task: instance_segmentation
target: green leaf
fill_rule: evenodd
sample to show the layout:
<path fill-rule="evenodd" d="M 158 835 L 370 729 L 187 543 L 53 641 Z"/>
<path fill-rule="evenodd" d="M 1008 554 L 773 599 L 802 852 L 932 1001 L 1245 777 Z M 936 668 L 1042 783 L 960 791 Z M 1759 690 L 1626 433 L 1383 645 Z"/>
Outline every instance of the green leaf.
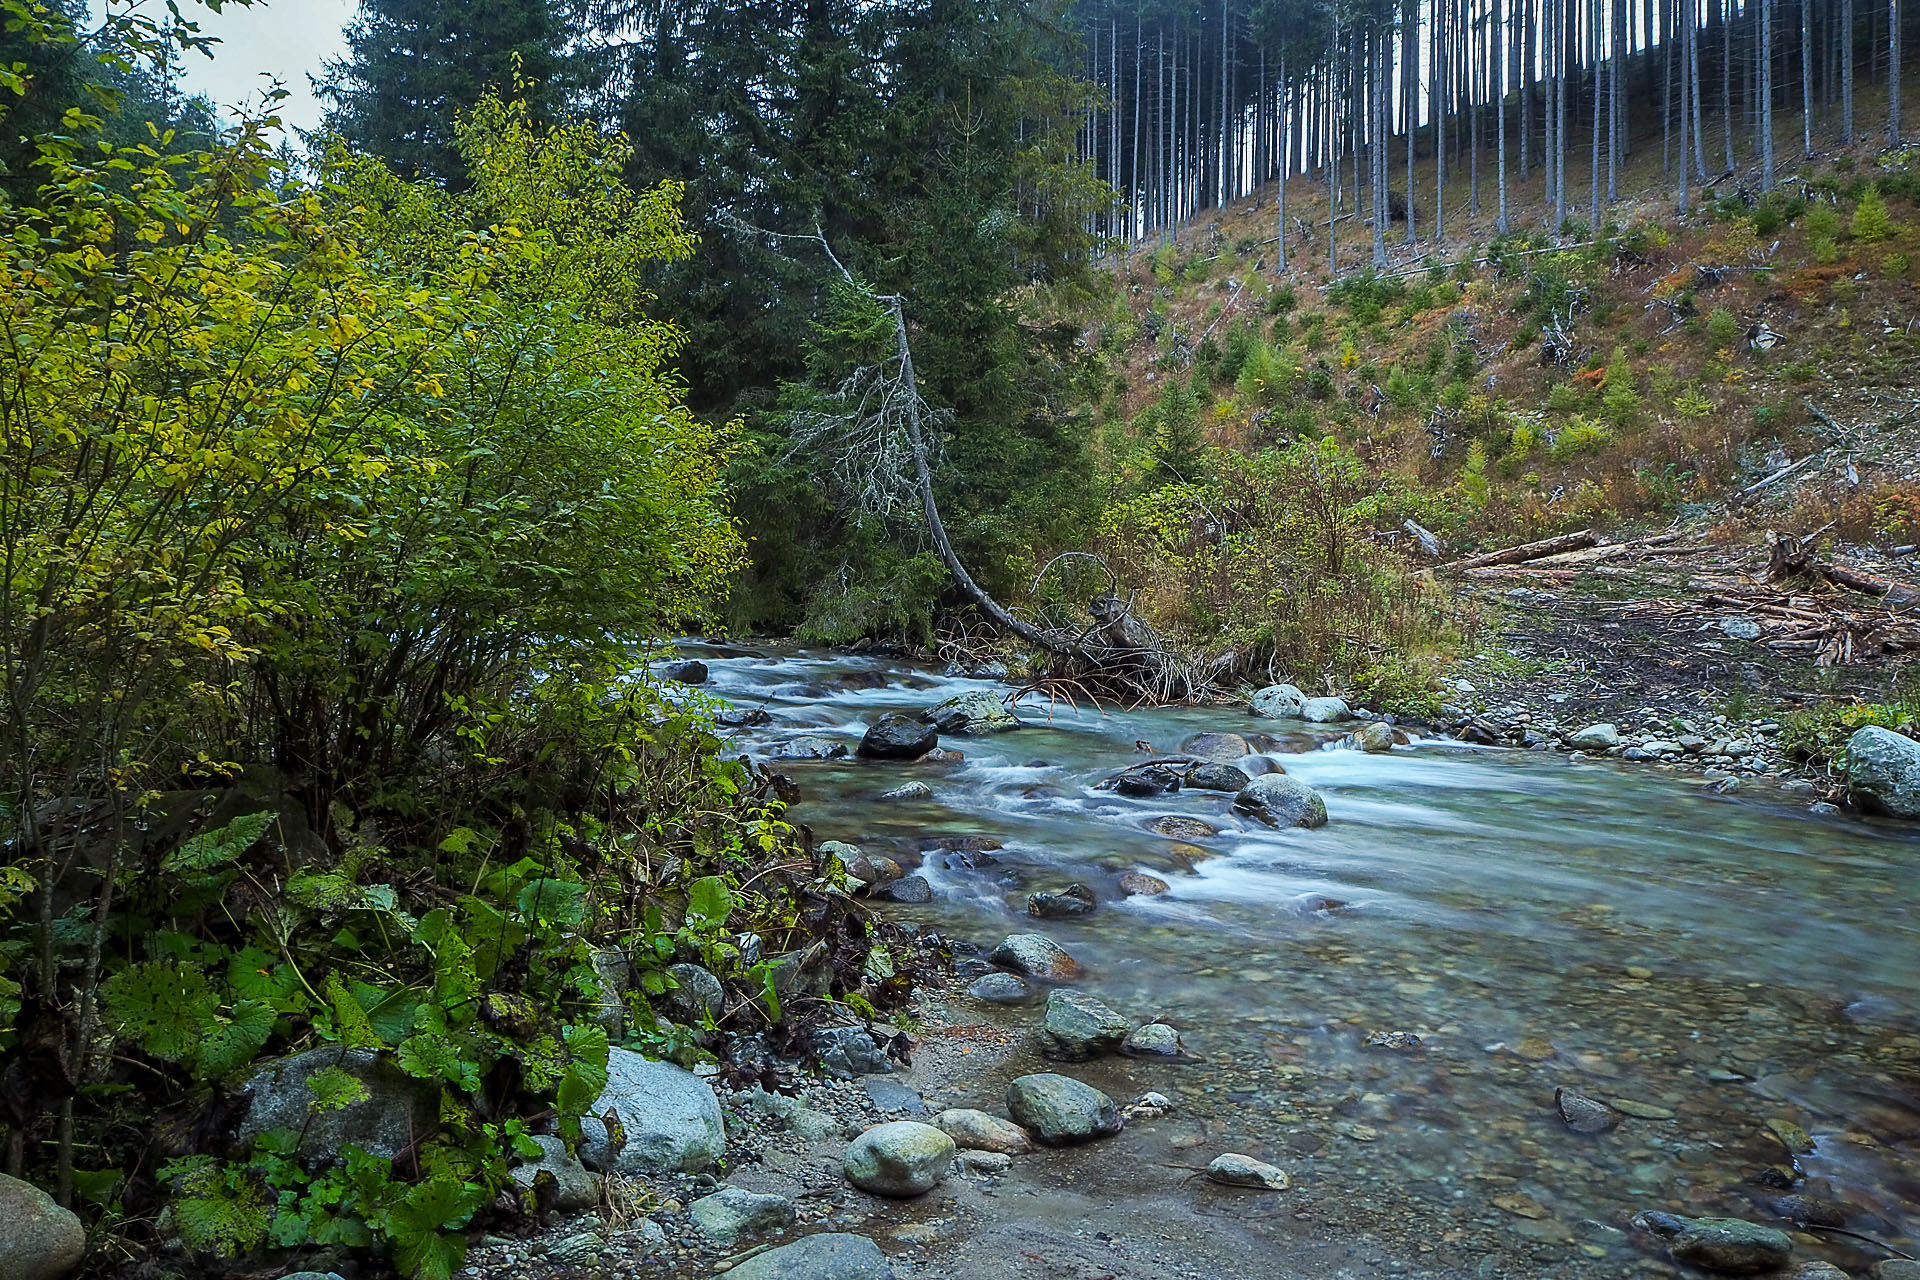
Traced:
<path fill-rule="evenodd" d="M 517 896 L 517 904 L 522 917 L 564 927 L 576 926 L 584 921 L 587 911 L 587 891 L 585 885 L 543 878 L 527 884 Z"/>
<path fill-rule="evenodd" d="M 125 1176 L 121 1170 L 113 1169 L 90 1171 L 75 1169 L 72 1173 L 74 1190 L 79 1197 L 88 1203 L 103 1207 L 110 1206 Z"/>
<path fill-rule="evenodd" d="M 260 1000 L 244 1000 L 235 1005 L 230 1013 L 201 1043 L 197 1057 L 200 1068 L 207 1076 L 220 1077 L 233 1074 L 251 1063 L 270 1037 L 276 1020 L 272 1005 Z"/>
<path fill-rule="evenodd" d="M 186 841 L 164 859 L 161 866 L 162 872 L 202 871 L 231 863 L 246 853 L 261 837 L 277 816 L 273 811 L 267 811 L 241 817 L 216 830 L 202 833 Z"/>
<path fill-rule="evenodd" d="M 336 1066 L 329 1066 L 310 1073 L 305 1081 L 314 1098 L 311 1109 L 316 1113 L 340 1111 L 370 1096 L 370 1089 L 364 1081 Z"/>
<path fill-rule="evenodd" d="M 734 898 L 723 878 L 715 876 L 698 878 L 689 886 L 688 915 L 707 927 L 716 929 L 724 925 L 734 906 Z"/>
<path fill-rule="evenodd" d="M 140 963 L 121 970 L 102 985 L 105 1019 L 122 1036 L 138 1043 L 145 1052 L 162 1060 L 183 1062 L 194 1058 L 203 1037 L 217 1027 L 218 1000 L 204 976 L 198 971 L 167 963 Z"/>
<path fill-rule="evenodd" d="M 371 1025 L 364 1009 L 337 974 L 329 974 L 326 986 L 327 996 L 334 1013 L 334 1032 L 342 1045 L 351 1048 L 379 1048 L 384 1042 Z"/>

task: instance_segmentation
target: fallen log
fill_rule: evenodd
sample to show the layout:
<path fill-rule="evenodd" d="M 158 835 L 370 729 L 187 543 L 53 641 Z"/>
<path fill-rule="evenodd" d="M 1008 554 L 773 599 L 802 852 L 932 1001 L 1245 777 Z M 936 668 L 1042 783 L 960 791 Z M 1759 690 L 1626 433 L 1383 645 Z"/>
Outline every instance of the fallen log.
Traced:
<path fill-rule="evenodd" d="M 1819 562 L 1814 559 L 1814 540 L 1770 530 L 1767 534 L 1769 561 L 1766 577 L 1769 582 L 1778 583 L 1795 577 L 1810 576 L 1824 580 L 1836 586 L 1880 599 L 1894 605 L 1920 604 L 1920 586 L 1883 576 L 1861 568 L 1835 561 Z"/>
<path fill-rule="evenodd" d="M 1800 471 L 1808 465 L 1826 456 L 1825 451 L 1811 454 L 1798 461 L 1776 471 L 1757 482 L 1737 491 L 1731 498 L 1731 502 L 1737 505 L 1753 495 L 1779 481 Z"/>
<path fill-rule="evenodd" d="M 1435 572 L 1460 572 L 1468 570 L 1523 563 L 1562 553 L 1580 550 L 1595 546 L 1599 541 L 1599 535 L 1590 528 L 1573 533 L 1507 548 L 1459 560 L 1437 567 Z"/>

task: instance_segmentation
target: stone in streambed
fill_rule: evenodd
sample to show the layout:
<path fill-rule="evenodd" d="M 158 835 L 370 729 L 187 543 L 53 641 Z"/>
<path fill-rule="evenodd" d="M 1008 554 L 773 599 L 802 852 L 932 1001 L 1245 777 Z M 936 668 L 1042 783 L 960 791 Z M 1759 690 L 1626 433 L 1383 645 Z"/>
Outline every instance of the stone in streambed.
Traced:
<path fill-rule="evenodd" d="M 1245 770 L 1234 764 L 1211 762 L 1197 765 L 1185 774 L 1185 786 L 1192 789 L 1236 793 L 1247 785 L 1251 778 Z"/>
<path fill-rule="evenodd" d="M 1116 1105 L 1104 1092 L 1069 1077 L 1050 1072 L 1019 1077 L 1008 1086 L 1008 1109 L 1013 1118 L 1042 1143 L 1057 1145 L 1086 1141 L 1120 1132 L 1123 1124 Z"/>
<path fill-rule="evenodd" d="M 1311 723 L 1340 723 L 1352 719 L 1352 713 L 1348 705 L 1343 699 L 1336 697 L 1321 697 L 1307 700 L 1300 710 L 1299 714 L 1301 718 Z"/>
<path fill-rule="evenodd" d="M 1350 735 L 1350 743 L 1356 749 L 1369 754 L 1382 754 L 1390 752 L 1395 744 L 1395 737 L 1392 727 L 1379 720 L 1367 724 Z"/>
<path fill-rule="evenodd" d="M 1211 1181 L 1230 1186 L 1272 1190 L 1287 1190 L 1291 1184 L 1288 1175 L 1277 1167 L 1240 1153 L 1225 1153 L 1215 1158 L 1207 1167 L 1206 1175 Z"/>
<path fill-rule="evenodd" d="M 509 1172 L 514 1183 L 538 1195 L 545 1188 L 548 1207 L 563 1213 L 578 1213 L 594 1207 L 600 1203 L 600 1189 L 596 1180 L 575 1157 L 568 1153 L 562 1138 L 546 1135 L 536 1135 L 531 1139 L 543 1149 L 539 1160 L 518 1165 Z"/>
<path fill-rule="evenodd" d="M 843 743 L 815 735 L 803 735 L 769 747 L 766 752 L 767 758 L 772 760 L 791 761 L 824 760 L 845 758 L 849 753 L 847 746 Z"/>
<path fill-rule="evenodd" d="M 730 1280 L 896 1280 L 896 1275 L 877 1245 L 870 1238 L 844 1233 L 822 1233 L 805 1237 L 791 1244 L 751 1257 L 726 1273 Z"/>
<path fill-rule="evenodd" d="M 661 669 L 661 673 L 666 679 L 689 685 L 704 685 L 709 677 L 709 669 L 705 663 L 697 660 L 687 660 L 668 664 Z"/>
<path fill-rule="evenodd" d="M 578 1155 L 585 1166 L 601 1172 L 644 1173 L 698 1172 L 725 1154 L 724 1119 L 713 1091 L 703 1080 L 673 1064 L 650 1060 L 632 1051 L 615 1046 L 608 1055 L 608 1083 L 581 1123 L 583 1136 Z M 604 1117 L 609 1110 L 616 1113 L 620 1134 L 611 1133 Z"/>
<path fill-rule="evenodd" d="M 1324 801 L 1312 788 L 1287 774 L 1267 774 L 1254 779 L 1235 796 L 1234 808 L 1271 826 L 1317 828 L 1325 825 L 1327 817 Z"/>
<path fill-rule="evenodd" d="M 886 714 L 868 728 L 859 746 L 859 756 L 874 759 L 916 759 L 937 746 L 938 732 L 934 727 L 904 715 Z"/>
<path fill-rule="evenodd" d="M 1585 727 L 1571 734 L 1567 740 L 1568 746 L 1575 750 L 1590 751 L 1606 751 L 1620 745 L 1621 741 L 1617 727 L 1611 723 L 1597 723 Z"/>
<path fill-rule="evenodd" d="M 859 1135 L 849 1147 L 842 1160 L 843 1172 L 853 1185 L 871 1193 L 903 1198 L 924 1194 L 944 1180 L 957 1148 L 954 1140 L 939 1128 L 914 1121 L 899 1121 L 876 1126 Z"/>
<path fill-rule="evenodd" d="M 1083 969 L 1074 958 L 1051 939 L 1039 934 L 1020 934 L 1008 937 L 989 955 L 989 959 L 1019 974 L 1050 982 L 1064 982 L 1080 977 Z"/>
<path fill-rule="evenodd" d="M 1245 737 L 1235 733 L 1222 733 L 1204 732 L 1191 736 L 1181 743 L 1180 753 L 1205 761 L 1229 763 L 1253 753 Z"/>
<path fill-rule="evenodd" d="M 0 1173 L 0 1274 L 11 1280 L 61 1280 L 79 1265 L 86 1252 L 85 1230 L 79 1218 L 34 1185 Z"/>
<path fill-rule="evenodd" d="M 1041 1038 L 1044 1056 L 1065 1061 L 1084 1061 L 1118 1049 L 1132 1028 L 1130 1021 L 1105 1003 L 1084 992 L 1056 988 L 1049 995 Z"/>
<path fill-rule="evenodd" d="M 892 1070 L 892 1062 L 885 1048 L 876 1042 L 873 1036 L 866 1028 L 858 1026 L 839 1026 L 817 1029 L 812 1034 L 812 1045 L 822 1065 L 833 1076 L 849 1079 L 860 1076 L 886 1073 Z"/>
<path fill-rule="evenodd" d="M 1791 1280 L 1851 1280 L 1847 1273 L 1834 1265 L 1823 1261 L 1805 1262 L 1791 1274 Z"/>
<path fill-rule="evenodd" d="M 1014 974 L 996 972 L 983 975 L 968 987 L 968 993 L 978 999 L 997 1004 L 1015 1004 L 1024 1002 L 1032 997 L 1032 988 L 1023 980 Z"/>
<path fill-rule="evenodd" d="M 1033 1143 L 1029 1134 L 1017 1124 L 975 1109 L 951 1109 L 940 1112 L 933 1120 L 934 1125 L 947 1134 L 962 1149 L 1017 1155 L 1027 1154 L 1033 1150 Z"/>
<path fill-rule="evenodd" d="M 1026 907 L 1028 914 L 1038 918 L 1053 919 L 1076 917 L 1091 914 L 1097 905 L 1093 891 L 1084 884 L 1074 883 L 1061 890 L 1037 892 L 1028 897 Z"/>
<path fill-rule="evenodd" d="M 1792 1239 L 1784 1232 L 1738 1219 L 1726 1218 L 1688 1218 L 1662 1212 L 1647 1212 L 1637 1215 L 1634 1224 L 1664 1239 L 1675 1261 L 1731 1274 L 1750 1274 L 1777 1269 L 1791 1257 Z"/>
<path fill-rule="evenodd" d="M 1254 714 L 1269 718 L 1290 718 L 1299 716 L 1307 701 L 1307 697 L 1296 687 L 1285 683 L 1266 687 L 1255 693 L 1250 700 L 1249 709 Z"/>
<path fill-rule="evenodd" d="M 1170 890 L 1170 884 L 1154 876 L 1136 872 L 1130 872 L 1121 875 L 1118 879 L 1117 884 L 1122 893 L 1131 896 L 1155 896 L 1166 893 Z"/>
<path fill-rule="evenodd" d="M 903 904 L 924 904 L 932 901 L 934 896 L 930 883 L 922 875 L 910 875 L 887 883 L 874 890 L 871 897 Z"/>
<path fill-rule="evenodd" d="M 677 985 L 663 996 L 668 1009 L 680 1022 L 697 1023 L 707 1016 L 718 1018 L 725 1008 L 725 989 L 719 979 L 705 968 L 689 963 L 676 963 L 665 970 Z"/>
<path fill-rule="evenodd" d="M 1161 766 L 1148 766 L 1130 770 L 1113 781 L 1112 788 L 1117 794 L 1135 798 L 1149 798 L 1178 791 L 1182 784 L 1180 776 L 1171 770 Z"/>
<path fill-rule="evenodd" d="M 924 800 L 933 798 L 933 791 L 925 782 L 912 781 L 880 794 L 879 799 L 886 800 Z"/>
<path fill-rule="evenodd" d="M 1218 829 L 1204 821 L 1188 815 L 1162 815 L 1148 823 L 1148 829 L 1156 834 L 1175 840 L 1186 841 L 1211 838 L 1220 834 Z"/>
<path fill-rule="evenodd" d="M 731 1244 L 742 1236 L 783 1229 L 793 1224 L 797 1216 L 794 1204 L 784 1196 L 756 1193 L 743 1188 L 728 1186 L 715 1193 L 693 1201 L 688 1207 L 689 1216 L 705 1235 L 721 1244 Z"/>
<path fill-rule="evenodd" d="M 1867 807 L 1897 817 L 1920 817 L 1920 742 L 1878 726 L 1866 726 L 1853 733 L 1847 743 L 1847 779 L 1850 792 L 1855 800 Z"/>
<path fill-rule="evenodd" d="M 1621 1114 L 1609 1105 L 1568 1088 L 1556 1088 L 1554 1096 L 1556 1108 L 1565 1125 L 1576 1133 L 1594 1135 L 1609 1132 L 1618 1127 L 1622 1118 Z"/>
<path fill-rule="evenodd" d="M 1136 1028 L 1127 1035 L 1121 1046 L 1122 1052 L 1129 1056 L 1146 1058 L 1181 1059 L 1187 1056 L 1179 1031 L 1174 1026 L 1161 1022 L 1151 1022 Z"/>
<path fill-rule="evenodd" d="M 1885 1259 L 1875 1264 L 1869 1273 L 1871 1280 L 1920 1280 L 1920 1262 L 1906 1259 Z"/>
<path fill-rule="evenodd" d="M 919 718 L 944 734 L 977 735 L 1009 731 L 1021 728 L 1022 723 L 1000 698 L 987 691 L 971 691 L 946 700 L 921 713 Z"/>

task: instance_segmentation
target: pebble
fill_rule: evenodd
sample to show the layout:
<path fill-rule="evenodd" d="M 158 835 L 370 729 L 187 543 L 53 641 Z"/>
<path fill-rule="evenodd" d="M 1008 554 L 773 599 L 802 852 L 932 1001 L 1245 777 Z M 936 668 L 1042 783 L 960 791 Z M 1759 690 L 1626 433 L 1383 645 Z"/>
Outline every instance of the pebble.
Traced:
<path fill-rule="evenodd" d="M 1272 1190 L 1287 1190 L 1291 1184 L 1287 1173 L 1278 1167 L 1240 1153 L 1225 1153 L 1211 1160 L 1205 1174 L 1210 1180 L 1224 1185 Z"/>

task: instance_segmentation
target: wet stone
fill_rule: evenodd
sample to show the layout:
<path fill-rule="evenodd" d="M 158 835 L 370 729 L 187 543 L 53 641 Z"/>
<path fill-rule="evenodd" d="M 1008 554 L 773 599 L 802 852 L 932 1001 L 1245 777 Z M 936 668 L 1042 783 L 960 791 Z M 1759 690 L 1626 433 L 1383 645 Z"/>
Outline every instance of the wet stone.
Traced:
<path fill-rule="evenodd" d="M 1220 831 L 1211 824 L 1199 819 L 1184 815 L 1163 815 L 1148 823 L 1148 829 L 1167 838 L 1185 841 L 1210 838 L 1218 835 Z"/>
<path fill-rule="evenodd" d="M 1017 1004 L 1029 1000 L 1033 994 L 1032 988 L 1021 978 L 1013 974 L 994 972 L 980 977 L 969 986 L 968 993 L 976 998 L 998 1004 Z"/>
<path fill-rule="evenodd" d="M 1008 1108 L 1014 1119 L 1042 1142 L 1056 1145 L 1086 1141 L 1120 1132 L 1123 1123 L 1112 1099 L 1098 1089 L 1072 1078 L 1052 1073 L 1041 1073 L 1017 1078 L 1008 1086 Z"/>
<path fill-rule="evenodd" d="M 883 884 L 872 892 L 872 897 L 902 904 L 917 905 L 931 902 L 934 896 L 931 884 L 921 875 L 911 875 Z"/>
<path fill-rule="evenodd" d="M 1133 1026 L 1127 1018 L 1096 998 L 1084 992 L 1056 988 L 1049 994 L 1041 1039 L 1044 1056 L 1065 1061 L 1083 1061 L 1118 1050 Z"/>
<path fill-rule="evenodd" d="M 1278 1167 L 1240 1153 L 1225 1153 L 1211 1160 L 1206 1170 L 1207 1179 L 1223 1185 L 1271 1190 L 1286 1190 L 1291 1185 L 1288 1175 Z"/>
<path fill-rule="evenodd" d="M 1595 1135 L 1609 1132 L 1618 1127 L 1622 1118 L 1616 1110 L 1604 1103 L 1569 1088 L 1563 1087 L 1555 1089 L 1554 1097 L 1556 1109 L 1568 1129 L 1580 1134 Z"/>
<path fill-rule="evenodd" d="M 940 1112 L 933 1120 L 934 1125 L 950 1136 L 961 1149 L 1016 1155 L 1026 1154 L 1034 1149 L 1032 1139 L 1025 1129 L 1012 1122 L 975 1109 L 951 1109 Z"/>
<path fill-rule="evenodd" d="M 1179 1031 L 1171 1025 L 1161 1022 L 1151 1022 L 1138 1027 L 1127 1035 L 1121 1046 L 1122 1052 L 1129 1056 L 1147 1058 L 1177 1059 L 1185 1056 L 1185 1050 Z"/>
<path fill-rule="evenodd" d="M 1135 872 L 1130 872 L 1119 876 L 1116 886 L 1125 894 L 1131 896 L 1155 896 L 1169 892 L 1169 883 L 1154 876 Z"/>
<path fill-rule="evenodd" d="M 1026 907 L 1028 914 L 1038 918 L 1048 919 L 1071 918 L 1090 914 L 1095 910 L 1097 903 L 1092 890 L 1084 884 L 1074 883 L 1060 890 L 1039 892 L 1028 896 Z"/>
<path fill-rule="evenodd" d="M 1189 770 L 1185 776 L 1185 785 L 1191 789 L 1236 793 L 1243 789 L 1251 779 L 1248 773 L 1236 764 L 1228 763 L 1204 763 Z"/>
<path fill-rule="evenodd" d="M 990 954 L 989 959 L 1019 974 L 1052 982 L 1068 981 L 1081 976 L 1081 966 L 1069 953 L 1042 934 L 1019 934 L 1008 937 Z"/>
<path fill-rule="evenodd" d="M 1113 790 L 1120 795 L 1136 798 L 1149 798 L 1178 791 L 1182 784 L 1180 776 L 1169 769 L 1158 765 L 1128 771 L 1113 782 Z"/>
<path fill-rule="evenodd" d="M 1792 1254 L 1792 1239 L 1784 1232 L 1739 1219 L 1727 1218 L 1688 1218 L 1661 1212 L 1646 1212 L 1635 1217 L 1635 1225 L 1663 1239 L 1675 1261 L 1730 1274 L 1750 1274 L 1774 1270 L 1786 1262 Z"/>

